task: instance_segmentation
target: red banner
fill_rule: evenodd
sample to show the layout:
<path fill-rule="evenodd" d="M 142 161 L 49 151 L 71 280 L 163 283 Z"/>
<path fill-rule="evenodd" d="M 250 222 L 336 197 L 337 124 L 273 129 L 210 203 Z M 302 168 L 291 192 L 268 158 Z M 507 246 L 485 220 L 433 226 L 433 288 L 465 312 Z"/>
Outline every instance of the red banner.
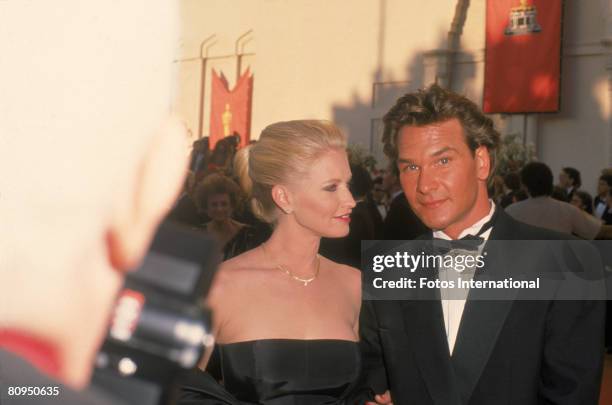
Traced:
<path fill-rule="evenodd" d="M 486 47 L 483 108 L 486 113 L 507 113 L 554 112 L 559 110 L 560 65 L 562 0 L 487 0 L 486 29 Z"/>
<path fill-rule="evenodd" d="M 245 146 L 250 140 L 251 113 L 253 82 L 253 76 L 248 69 L 238 80 L 234 89 L 230 91 L 228 83 L 223 73 L 219 74 L 213 69 L 212 74 L 211 99 L 210 131 L 209 135 L 210 148 L 213 149 L 217 141 L 226 136 L 236 133 L 240 136 L 241 140 L 240 147 Z"/>

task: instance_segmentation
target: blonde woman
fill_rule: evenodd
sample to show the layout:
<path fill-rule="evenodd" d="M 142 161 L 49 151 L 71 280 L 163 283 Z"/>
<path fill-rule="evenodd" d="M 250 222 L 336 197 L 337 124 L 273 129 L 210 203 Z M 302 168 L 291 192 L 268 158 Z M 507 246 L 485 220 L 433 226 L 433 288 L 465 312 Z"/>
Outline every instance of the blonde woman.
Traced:
<path fill-rule="evenodd" d="M 303 120 L 277 123 L 265 128 L 258 142 L 240 151 L 235 163 L 243 188 L 251 194 L 255 214 L 274 225 L 274 231 L 267 242 L 222 264 L 210 295 L 209 304 L 212 309 L 224 388 L 240 403 L 275 404 L 341 404 L 359 376 L 358 321 L 361 298 L 360 272 L 356 269 L 333 262 L 317 254 L 321 237 L 344 237 L 349 231 L 350 215 L 355 203 L 348 187 L 351 175 L 345 150 L 346 138 L 336 126 L 326 121 Z M 195 401 L 197 387 L 187 391 Z"/>

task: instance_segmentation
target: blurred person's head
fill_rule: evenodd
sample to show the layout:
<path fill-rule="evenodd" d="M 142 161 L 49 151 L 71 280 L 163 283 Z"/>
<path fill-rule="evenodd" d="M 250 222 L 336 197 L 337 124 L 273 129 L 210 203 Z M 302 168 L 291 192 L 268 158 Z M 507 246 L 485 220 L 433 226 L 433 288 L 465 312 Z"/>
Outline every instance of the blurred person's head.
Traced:
<path fill-rule="evenodd" d="M 575 189 L 580 188 L 581 184 L 581 177 L 580 172 L 576 169 L 572 167 L 564 167 L 559 175 L 559 185 L 564 188 L 574 187 Z"/>
<path fill-rule="evenodd" d="M 62 2 L 0 1 L 0 68 L 1 74 L 0 165 L 5 176 L 0 176 L 0 213 L 0 226 L 3 230 L 0 242 L 0 328 L 20 331 L 48 343 L 57 351 L 60 369 L 55 377 L 75 388 L 88 382 L 95 352 L 104 335 L 109 313 L 126 272 L 137 265 L 146 251 L 156 227 L 177 196 L 186 167 L 186 139 L 184 127 L 174 120 L 168 120 L 172 92 L 175 85 L 173 67 L 178 36 L 178 8 L 175 1 L 88 2 L 68 0 Z"/>
<path fill-rule="evenodd" d="M 365 197 L 370 194 L 373 185 L 372 180 L 368 171 L 364 166 L 360 165 L 352 165 L 350 166 L 352 177 L 350 184 L 350 190 L 355 199 L 361 199 Z"/>
<path fill-rule="evenodd" d="M 523 167 L 520 173 L 522 183 L 531 197 L 550 196 L 553 191 L 553 175 L 551 170 L 546 164 L 539 162 L 530 162 Z"/>
<path fill-rule="evenodd" d="M 512 203 L 514 203 L 522 201 L 528 199 L 529 197 L 526 191 L 522 189 L 515 191 L 512 196 Z"/>
<path fill-rule="evenodd" d="M 203 153 L 207 151 L 209 151 L 209 137 L 203 137 L 193 142 L 192 146 L 192 150 L 195 152 L 199 152 Z"/>
<path fill-rule="evenodd" d="M 597 195 L 604 199 L 606 198 L 609 190 L 612 189 L 612 174 L 604 174 L 599 177 L 597 191 Z"/>
<path fill-rule="evenodd" d="M 268 126 L 262 132 L 258 142 L 240 150 L 235 159 L 235 172 L 239 177 L 242 188 L 252 197 L 253 213 L 267 222 L 279 225 L 283 222 L 293 227 L 306 230 L 318 236 L 331 237 L 345 236 L 349 230 L 350 213 L 355 204 L 348 185 L 351 178 L 351 173 L 346 152 L 346 137 L 332 122 L 313 120 L 297 120 L 277 123 Z"/>
<path fill-rule="evenodd" d="M 573 195 L 570 203 L 580 209 L 590 214 L 593 214 L 593 201 L 591 195 L 587 192 L 581 190 L 577 190 Z"/>
<path fill-rule="evenodd" d="M 222 174 L 214 173 L 205 178 L 198 184 L 194 193 L 194 199 L 196 206 L 200 212 L 204 213 L 213 221 L 221 223 L 230 220 L 234 211 L 238 204 L 240 196 L 240 187 L 230 178 Z"/>
<path fill-rule="evenodd" d="M 399 174 L 397 166 L 395 163 L 391 163 L 388 168 L 384 172 L 382 176 L 382 186 L 385 192 L 392 195 L 395 191 L 401 190 L 401 186 L 399 180 Z"/>
<path fill-rule="evenodd" d="M 212 166 L 212 169 L 231 169 L 231 165 L 233 161 L 236 151 L 237 144 L 234 136 L 228 136 L 219 140 L 215 145 L 215 147 L 210 156 L 209 162 Z"/>
<path fill-rule="evenodd" d="M 383 178 L 379 176 L 380 177 L 376 177 L 373 181 L 373 185 L 372 194 L 374 201 L 375 201 L 380 204 L 384 201 L 385 197 L 385 190 L 383 186 Z"/>
<path fill-rule="evenodd" d="M 504 180 L 502 176 L 498 175 L 493 175 L 489 184 L 489 195 L 496 201 L 504 195 Z"/>
<path fill-rule="evenodd" d="M 237 132 L 233 132 L 232 135 L 231 135 L 227 137 L 228 141 L 235 151 L 237 150 L 241 142 L 241 138 L 239 133 Z"/>
<path fill-rule="evenodd" d="M 476 104 L 464 97 L 434 84 L 427 88 L 401 97 L 384 117 L 385 128 L 383 133 L 384 151 L 399 169 L 401 185 L 414 212 L 430 229 L 443 230 L 453 237 L 488 213 L 490 209 L 488 198 L 487 181 L 495 166 L 495 156 L 500 137 L 491 120 L 482 113 Z"/>
<path fill-rule="evenodd" d="M 505 175 L 503 179 L 504 183 L 504 186 L 510 191 L 518 191 L 521 187 L 521 182 L 519 173 L 515 172 L 510 172 Z"/>

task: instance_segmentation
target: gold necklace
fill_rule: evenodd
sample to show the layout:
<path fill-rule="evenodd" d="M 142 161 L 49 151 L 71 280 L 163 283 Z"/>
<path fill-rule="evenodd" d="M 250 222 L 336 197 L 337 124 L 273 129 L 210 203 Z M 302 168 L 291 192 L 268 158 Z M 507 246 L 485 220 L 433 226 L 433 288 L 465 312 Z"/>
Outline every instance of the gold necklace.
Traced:
<path fill-rule="evenodd" d="M 295 275 L 287 268 L 280 264 L 276 264 L 276 268 L 283 272 L 289 276 L 293 279 L 302 283 L 305 287 L 310 283 L 316 279 L 319 274 L 320 268 L 320 256 L 321 255 L 317 254 L 317 262 L 315 272 L 313 276 L 309 278 L 302 278 Z M 263 244 L 261 246 L 263 252 L 266 257 L 269 257 Z"/>

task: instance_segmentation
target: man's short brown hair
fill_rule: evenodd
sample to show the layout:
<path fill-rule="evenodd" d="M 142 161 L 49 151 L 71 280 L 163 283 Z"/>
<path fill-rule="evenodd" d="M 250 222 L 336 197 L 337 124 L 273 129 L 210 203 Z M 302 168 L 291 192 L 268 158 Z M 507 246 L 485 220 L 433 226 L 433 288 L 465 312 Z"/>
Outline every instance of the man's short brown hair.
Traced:
<path fill-rule="evenodd" d="M 405 126 L 414 126 L 418 127 L 446 121 L 457 118 L 463 127 L 467 146 L 474 152 L 479 146 L 485 146 L 489 152 L 491 163 L 490 176 L 495 168 L 495 156 L 500 140 L 500 135 L 494 127 L 492 120 L 484 115 L 478 106 L 466 97 L 445 89 L 434 83 L 426 89 L 422 89 L 414 93 L 409 93 L 400 98 L 384 117 L 384 131 L 383 135 L 384 153 L 396 164 L 398 157 L 397 141 L 400 129 Z"/>

